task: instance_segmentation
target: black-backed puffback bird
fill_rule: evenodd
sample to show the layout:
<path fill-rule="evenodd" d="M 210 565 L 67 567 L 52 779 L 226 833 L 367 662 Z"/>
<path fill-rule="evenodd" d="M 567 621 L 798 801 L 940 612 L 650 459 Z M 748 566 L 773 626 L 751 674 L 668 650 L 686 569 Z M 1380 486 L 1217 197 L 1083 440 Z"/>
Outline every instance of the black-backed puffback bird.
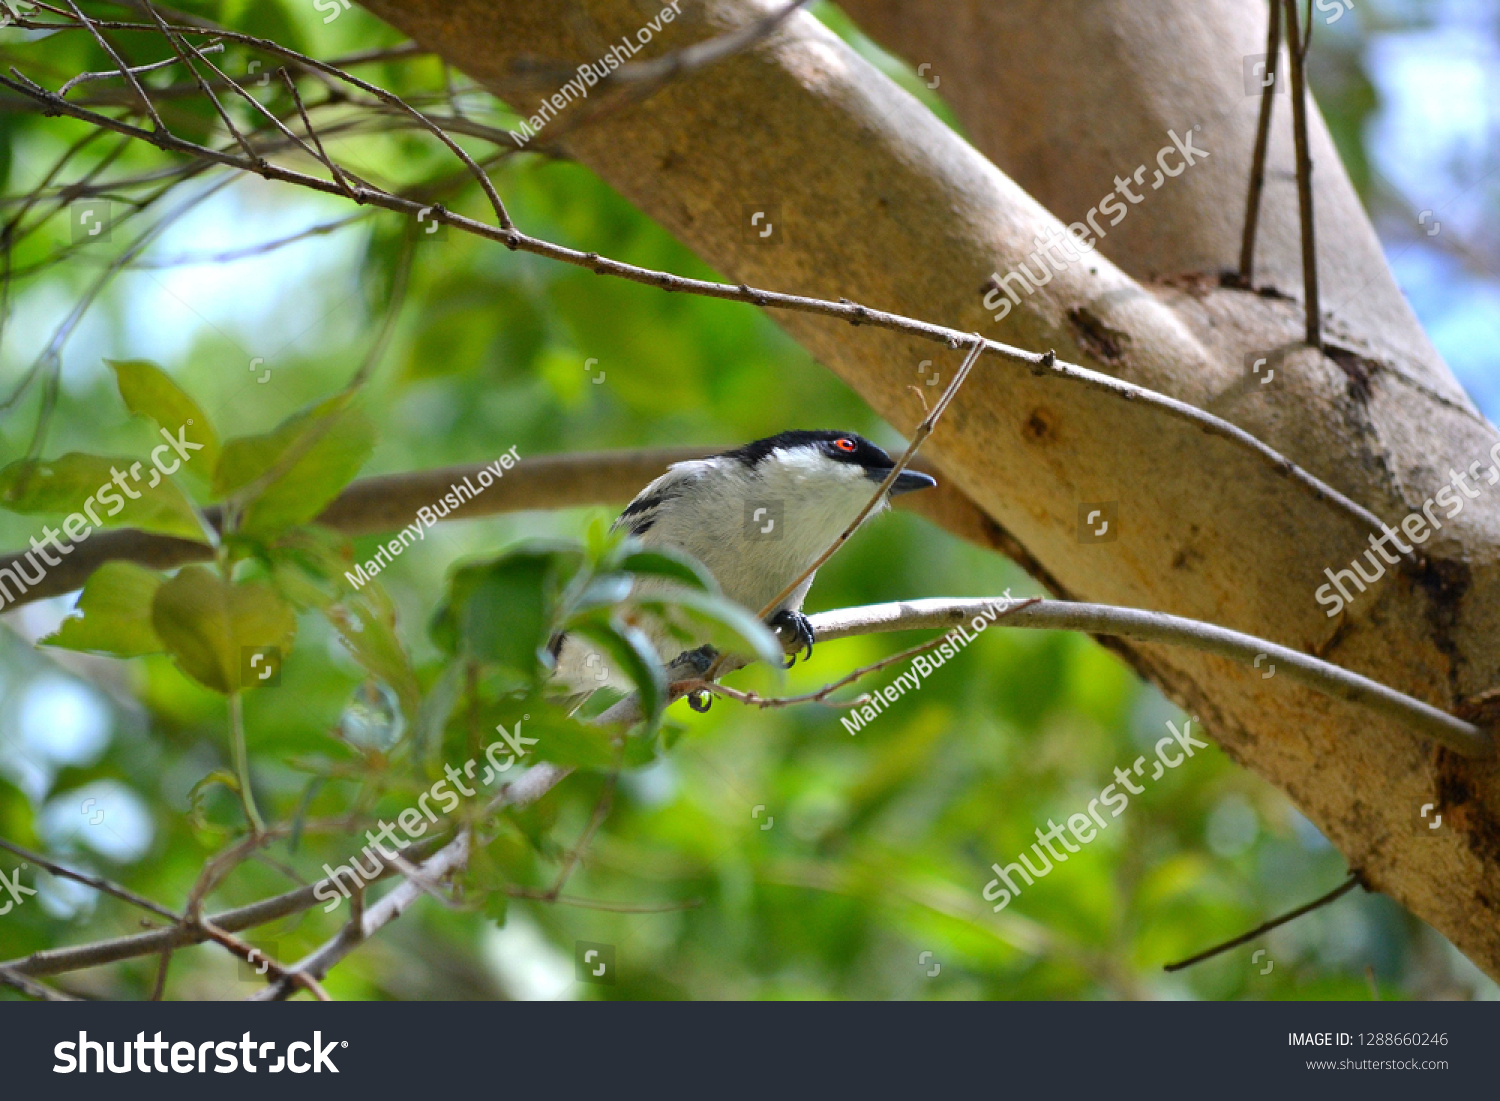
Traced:
<path fill-rule="evenodd" d="M 648 548 L 670 548 L 694 557 L 714 578 L 726 597 L 758 613 L 811 565 L 855 519 L 896 464 L 884 450 L 854 432 L 788 431 L 703 459 L 677 463 L 642 490 L 615 521 L 612 530 L 625 530 Z M 552 644 L 557 680 L 580 691 L 608 686 L 628 690 L 631 684 L 583 640 L 559 635 Z M 815 638 L 801 607 L 814 578 L 810 575 L 770 612 L 765 621 L 785 639 L 794 637 L 809 655 Z M 924 473 L 903 470 L 870 518 L 889 506 L 889 497 L 937 485 Z M 667 665 L 686 649 L 660 625 L 640 624 Z"/>

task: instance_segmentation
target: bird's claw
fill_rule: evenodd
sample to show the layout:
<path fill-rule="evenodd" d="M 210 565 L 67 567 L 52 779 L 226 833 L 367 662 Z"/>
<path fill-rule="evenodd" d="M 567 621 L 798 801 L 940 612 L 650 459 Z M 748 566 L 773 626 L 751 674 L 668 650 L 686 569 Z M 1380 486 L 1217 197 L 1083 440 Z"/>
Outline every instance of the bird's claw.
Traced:
<path fill-rule="evenodd" d="M 789 630 L 796 643 L 792 653 L 787 659 L 784 668 L 791 668 L 797 660 L 797 648 L 803 648 L 802 657 L 804 661 L 811 657 L 815 640 L 814 632 L 808 617 L 799 611 L 784 608 L 769 619 L 767 624 L 780 634 L 784 634 Z"/>
<path fill-rule="evenodd" d="M 668 676 L 670 681 L 697 679 L 705 677 L 719 654 L 713 646 L 705 645 L 693 650 L 680 653 L 668 666 Z M 712 703 L 712 693 L 705 688 L 685 694 L 689 707 L 700 714 L 708 712 Z"/>
<path fill-rule="evenodd" d="M 678 675 L 684 672 L 694 677 L 704 677 L 718 656 L 716 649 L 708 644 L 696 649 L 680 653 L 668 666 L 668 672 L 674 680 L 688 679 L 687 677 Z"/>

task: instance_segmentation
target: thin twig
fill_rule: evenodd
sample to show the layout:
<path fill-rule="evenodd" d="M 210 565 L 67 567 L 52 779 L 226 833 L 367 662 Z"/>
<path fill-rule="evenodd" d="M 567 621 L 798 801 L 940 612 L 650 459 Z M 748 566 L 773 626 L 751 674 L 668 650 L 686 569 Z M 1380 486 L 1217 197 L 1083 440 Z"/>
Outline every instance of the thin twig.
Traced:
<path fill-rule="evenodd" d="M 340 183 L 350 199 L 357 198 L 354 190 L 338 166 L 328 155 L 319 136 L 312 124 L 295 82 L 286 66 L 281 66 L 278 70 L 295 104 L 310 138 L 316 144 L 318 156 L 329 170 L 336 182 Z"/>
<path fill-rule="evenodd" d="M 69 868 L 1 837 L 0 847 L 32 863 L 56 876 L 72 880 L 146 910 L 173 923 L 180 920 L 179 916 L 169 909 L 122 886 L 102 877 Z"/>
<path fill-rule="evenodd" d="M 557 900 L 579 860 L 595 834 L 609 814 L 618 777 L 618 771 L 610 772 L 585 831 L 579 840 L 567 853 L 558 876 L 553 885 L 542 897 L 549 901 Z"/>
<path fill-rule="evenodd" d="M 820 555 L 817 559 L 760 610 L 759 617 L 764 618 L 769 615 L 830 559 L 882 502 L 896 480 L 911 462 L 920 447 L 931 434 L 939 418 L 959 391 L 984 348 L 984 339 L 977 334 L 973 334 L 974 345 L 942 396 L 918 425 L 907 448 L 877 488 L 867 503 L 855 518 Z"/>
<path fill-rule="evenodd" d="M 649 60 L 625 63 L 602 80 L 602 85 L 665 81 L 703 68 L 737 53 L 767 36 L 812 0 L 792 0 L 782 7 L 739 28 Z"/>
<path fill-rule="evenodd" d="M 281 1000 L 290 995 L 292 988 L 308 978 L 319 979 L 359 944 L 396 919 L 426 891 L 425 886 L 407 879 L 364 911 L 361 920 L 348 922 L 335 937 L 294 965 L 279 979 L 249 999 L 259 1001 Z M 469 827 L 462 827 L 455 838 L 421 865 L 422 878 L 434 882 L 464 866 L 468 860 L 472 835 Z"/>
<path fill-rule="evenodd" d="M 397 852 L 383 854 L 400 873 L 447 909 L 452 910 L 460 909 L 459 904 L 442 890 L 422 869 L 413 865 Z"/>
<path fill-rule="evenodd" d="M 1291 89 L 1301 232 L 1306 329 L 1305 336 L 1307 345 L 1322 350 L 1321 319 L 1315 238 L 1312 175 L 1313 167 L 1309 151 L 1307 94 L 1304 63 L 1310 36 L 1311 21 L 1309 17 L 1309 36 L 1305 39 L 1301 36 L 1297 0 L 1284 0 L 1291 73 Z"/>
<path fill-rule="evenodd" d="M 164 995 L 171 961 L 174 953 L 173 947 L 169 945 L 161 950 L 161 952 L 156 974 L 149 1000 L 154 1001 L 161 1001 Z"/>
<path fill-rule="evenodd" d="M 21 991 L 27 995 L 48 1001 L 69 1002 L 82 1000 L 53 989 L 35 981 L 7 966 L 0 964 L 0 983 Z"/>
<path fill-rule="evenodd" d="M 290 995 L 294 973 L 305 973 L 320 978 L 363 941 L 397 918 L 422 895 L 423 887 L 404 881 L 372 906 L 361 906 L 335 937 L 293 966 L 291 974 L 254 996 L 250 1000 L 280 1000 Z M 573 772 L 572 768 L 541 762 L 505 786 L 487 803 L 480 816 L 486 817 L 507 806 L 521 808 L 535 802 Z M 421 874 L 430 881 L 436 881 L 466 865 L 473 840 L 470 826 L 464 826 L 454 838 L 421 864 Z"/>
<path fill-rule="evenodd" d="M 136 94 L 158 133 L 165 132 L 166 128 L 156 110 L 131 68 L 105 37 L 98 27 L 78 7 L 74 0 L 66 0 L 69 7 L 82 25 L 88 29 L 97 43 L 117 65 L 119 71 Z"/>
<path fill-rule="evenodd" d="M 165 29 L 172 33 L 209 33 L 223 40 L 252 47 L 296 64 L 307 71 L 344 82 L 375 97 L 387 105 L 405 113 L 444 144 L 466 167 L 484 192 L 497 216 L 500 231 L 513 231 L 514 225 L 503 202 L 488 175 L 458 143 L 430 118 L 407 103 L 401 98 L 338 67 L 289 49 L 273 41 L 216 27 L 181 27 L 164 25 L 157 28 L 135 23 L 96 21 L 87 24 L 102 44 L 103 40 L 96 26 L 136 30 Z M 147 100 L 157 126 L 158 136 L 170 137 Z M 7 85 L 30 94 L 36 86 L 27 81 L 25 85 L 12 85 L 7 81 Z M 251 153 L 248 160 L 254 165 L 259 156 Z M 141 4 L 143 8 L 156 14 L 149 4 Z"/>
<path fill-rule="evenodd" d="M 116 69 L 99 72 L 85 72 L 71 79 L 58 89 L 58 95 L 65 96 L 74 87 L 83 83 L 114 78 L 121 74 Z M 146 73 L 169 67 L 178 63 L 178 59 L 169 58 L 158 62 L 132 67 L 130 71 L 137 74 Z M 201 52 L 222 52 L 224 48 L 222 44 L 211 44 Z"/>
<path fill-rule="evenodd" d="M 1360 873 L 1352 870 L 1343 884 L 1313 901 L 1267 922 L 1244 934 L 1179 962 L 1164 965 L 1163 971 L 1172 972 L 1181 970 L 1248 942 L 1286 923 L 1335 901 L 1361 883 Z"/>
<path fill-rule="evenodd" d="M 371 217 L 374 212 L 362 211 L 345 217 L 315 225 L 303 230 L 260 243 L 214 253 L 190 254 L 139 260 L 129 266 L 131 270 L 156 270 L 180 267 L 230 263 L 267 254 L 314 237 L 330 235 Z"/>
<path fill-rule="evenodd" d="M 257 964 L 256 956 L 265 964 L 265 972 L 271 976 L 270 982 L 285 979 L 305 989 L 320 1001 L 332 1001 L 330 997 L 317 981 L 309 975 L 293 972 L 258 948 L 250 945 L 204 918 L 200 923 L 208 938 L 228 949 L 234 955 L 253 966 Z"/>
<path fill-rule="evenodd" d="M 223 123 L 249 160 L 255 163 L 263 163 L 264 157 L 257 152 L 234 122 L 210 85 L 197 71 L 184 51 L 184 47 L 191 50 L 202 60 L 204 56 L 183 37 L 173 31 L 156 10 L 153 4 L 146 0 L 143 6 L 157 24 L 162 33 L 192 79 L 212 104 Z"/>
<path fill-rule="evenodd" d="M 1262 92 L 1246 207 L 1239 267 L 1240 285 L 1248 290 L 1253 284 L 1253 261 L 1264 182 L 1265 167 L 1278 78 L 1279 57 L 1281 46 L 1281 11 L 1275 0 L 1269 4 L 1269 25 L 1265 59 L 1266 74 Z"/>
<path fill-rule="evenodd" d="M 316 148 L 298 135 L 279 117 L 257 99 L 246 89 L 211 62 L 202 57 L 202 53 L 183 40 L 185 44 L 226 84 L 288 139 L 310 156 L 322 162 L 329 169 L 334 181 L 342 187 L 347 197 L 357 201 L 357 194 L 347 181 L 346 176 L 328 157 L 319 138 L 309 122 L 300 97 L 284 66 L 278 69 L 291 85 L 292 94 Z"/>

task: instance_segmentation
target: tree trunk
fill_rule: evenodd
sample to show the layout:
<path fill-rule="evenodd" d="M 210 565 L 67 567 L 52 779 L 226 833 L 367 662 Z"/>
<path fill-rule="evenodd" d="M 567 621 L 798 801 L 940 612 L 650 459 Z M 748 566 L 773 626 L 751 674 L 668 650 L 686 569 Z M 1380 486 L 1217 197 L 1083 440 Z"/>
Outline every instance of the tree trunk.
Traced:
<path fill-rule="evenodd" d="M 930 70 L 992 163 L 805 14 L 750 51 L 683 77 L 645 101 L 568 131 L 570 107 L 554 124 L 568 150 L 733 281 L 863 304 L 945 323 L 1091 366 L 1213 411 L 1245 428 L 1395 525 L 1460 469 L 1487 463 L 1495 436 L 1432 350 L 1398 292 L 1317 113 L 1312 141 L 1329 357 L 1301 347 L 1300 279 L 1286 104 L 1278 104 L 1257 271 L 1279 296 L 1219 288 L 1216 271 L 1235 266 L 1257 105 L 1245 92 L 1243 56 L 1265 49 L 1262 0 L 966 0 L 855 0 L 849 7 L 874 34 Z M 1368 546 L 1366 527 L 1233 445 L 1140 405 L 991 359 L 982 360 L 928 445 L 934 461 L 1066 595 L 1201 618 L 1317 653 L 1436 704 L 1481 719 L 1500 653 L 1495 493 L 1480 493 L 1426 543 L 1420 567 L 1394 568 L 1333 619 L 1313 594 Z M 1227 753 L 1286 792 L 1376 888 L 1398 899 L 1500 979 L 1500 794 L 1493 763 L 1464 760 L 1389 722 L 1208 655 L 1129 643 L 1132 663 L 1202 720 Z M 534 0 L 364 0 L 367 6 L 527 113 L 555 88 L 520 81 L 516 61 L 540 59 L 576 68 L 651 22 L 658 4 L 589 0 L 558 9 Z M 892 333 L 798 313 L 775 319 L 897 427 L 910 428 L 922 414 L 909 388 L 926 359 L 947 379 L 962 354 Z M 1148 166 L 1120 225 L 1100 217 L 1100 250 L 1049 275 L 1035 241 L 1086 215 L 1137 166 Z M 782 3 L 713 0 L 661 29 L 646 53 L 702 40 Z M 1045 282 L 1006 313 L 989 280 L 1026 262 Z M 1170 167 L 1193 124 L 1192 142 L 1209 155 L 1152 189 L 1159 149 Z M 1112 541 L 1085 541 L 1082 517 L 1106 501 L 1117 508 Z"/>

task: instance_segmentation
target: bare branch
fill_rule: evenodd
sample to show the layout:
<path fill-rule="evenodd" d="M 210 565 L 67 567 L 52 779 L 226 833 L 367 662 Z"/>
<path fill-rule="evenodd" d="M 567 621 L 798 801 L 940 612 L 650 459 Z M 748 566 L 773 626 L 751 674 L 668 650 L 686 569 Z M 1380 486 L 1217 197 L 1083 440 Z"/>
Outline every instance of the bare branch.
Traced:
<path fill-rule="evenodd" d="M 186 947 L 206 941 L 210 936 L 203 928 L 188 921 L 170 927 L 83 945 L 37 952 L 27 957 L 0 962 L 0 967 L 7 967 L 20 974 L 37 976 L 55 974 L 161 953 L 164 949 Z M 260 901 L 203 918 L 220 930 L 235 932 L 254 927 L 306 910 L 328 899 L 317 895 L 320 889 L 335 889 L 331 880 L 321 879 L 315 883 Z M 342 832 L 349 827 L 347 817 L 304 825 L 304 832 Z M 434 852 L 443 842 L 439 839 L 429 839 L 412 845 L 418 854 Z M 377 859 L 380 868 L 375 878 L 380 879 L 396 874 L 390 865 Z M 289 832 L 289 826 L 268 826 L 268 833 Z"/>
<path fill-rule="evenodd" d="M 41 855 L 0 837 L 0 848 L 6 849 L 56 876 L 75 881 L 149 911 L 172 922 L 179 921 L 179 916 L 165 907 L 105 878 L 78 871 L 56 863 Z"/>
<path fill-rule="evenodd" d="M 463 867 L 468 861 L 472 839 L 472 826 L 463 826 L 456 837 L 420 866 L 420 881 L 407 880 L 392 890 L 377 903 L 359 910 L 336 936 L 296 964 L 287 976 L 249 1000 L 282 1000 L 291 993 L 293 985 L 303 973 L 320 978 L 365 940 L 396 919 L 427 890 L 427 885 Z M 486 806 L 480 817 L 487 816 L 504 807 L 524 807 L 542 797 L 571 773 L 573 768 L 544 763 L 535 766 L 500 790 Z"/>
<path fill-rule="evenodd" d="M 327 153 L 320 138 L 312 124 L 295 82 L 286 68 L 281 66 L 279 72 L 295 104 L 310 138 L 316 144 L 318 156 L 329 170 L 336 182 L 341 184 L 349 198 L 355 198 L 355 192 L 342 172 Z"/>
<path fill-rule="evenodd" d="M 1044 600 L 1016 610 L 1005 626 L 1049 630 L 1072 630 L 1110 637 L 1183 646 L 1255 668 L 1257 658 L 1270 661 L 1276 672 L 1319 693 L 1346 701 L 1400 723 L 1419 734 L 1439 742 L 1467 757 L 1487 757 L 1494 754 L 1493 735 L 1488 731 L 1363 676 L 1304 653 L 1219 626 L 1159 612 L 1069 601 Z M 893 630 L 952 628 L 996 607 L 1011 611 L 1003 599 L 925 599 L 821 613 L 809 618 L 821 641 Z"/>
<path fill-rule="evenodd" d="M 539 896 L 547 901 L 557 901 L 572 872 L 595 834 L 609 814 L 618 777 L 618 770 L 610 773 L 584 832 L 578 841 L 567 853 L 557 878 L 550 889 Z"/>
<path fill-rule="evenodd" d="M 81 1000 L 70 995 L 65 994 L 30 979 L 5 965 L 0 965 L 0 982 L 31 996 L 48 1001 L 59 1001 L 68 1002 Z"/>
<path fill-rule="evenodd" d="M 769 35 L 792 15 L 808 4 L 811 0 L 792 0 L 782 8 L 734 30 L 646 61 L 625 63 L 601 78 L 597 84 L 602 97 L 615 90 L 621 94 L 602 99 L 593 109 L 581 109 L 554 123 L 548 130 L 548 141 L 554 144 L 566 135 L 630 106 L 643 102 L 670 82 L 740 52 Z M 543 80 L 564 81 L 575 71 L 564 64 L 544 63 L 527 63 L 531 85 L 539 86 Z"/>
<path fill-rule="evenodd" d="M 695 898 L 672 903 L 652 904 L 636 904 L 587 899 L 574 896 L 554 897 L 550 891 L 544 892 L 507 885 L 505 891 L 510 897 L 609 912 L 633 914 L 664 913 L 699 908 L 703 900 Z"/>
<path fill-rule="evenodd" d="M 1252 940 L 1299 917 L 1332 903 L 1361 883 L 1362 877 L 1358 871 L 1351 871 L 1344 883 L 1309 903 L 1268 921 L 1248 932 L 1176 963 L 1164 965 L 1163 970 L 1167 972 L 1175 972 L 1199 963 Z"/>
<path fill-rule="evenodd" d="M 1312 175 L 1313 169 L 1309 148 L 1307 93 L 1304 62 L 1311 34 L 1311 17 L 1307 38 L 1301 36 L 1297 0 L 1284 0 L 1284 6 L 1289 47 L 1292 104 L 1301 231 L 1306 330 L 1306 344 L 1322 350 L 1321 321 L 1315 236 Z"/>
<path fill-rule="evenodd" d="M 1247 289 L 1252 288 L 1254 254 L 1264 183 L 1265 165 L 1269 141 L 1270 127 L 1273 115 L 1281 45 L 1281 13 L 1276 1 L 1272 0 L 1269 6 L 1269 23 L 1265 63 L 1265 69 L 1244 223 L 1239 269 L 1240 284 Z"/>
<path fill-rule="evenodd" d="M 666 81 L 692 72 L 737 53 L 769 35 L 792 15 L 808 4 L 811 0 L 792 0 L 781 8 L 732 31 L 647 61 L 626 63 L 609 75 L 602 83 L 621 83 Z"/>
<path fill-rule="evenodd" d="M 484 494 L 466 502 L 449 514 L 452 519 L 470 519 L 516 511 L 554 509 L 625 502 L 673 463 L 711 455 L 715 448 L 676 448 L 615 451 L 525 458 Z M 466 465 L 363 479 L 350 484 L 319 516 L 316 522 L 350 537 L 398 530 L 415 520 L 418 509 L 440 499 L 455 483 L 477 475 L 483 464 Z M 95 533 L 47 573 L 45 578 L 6 607 L 20 605 L 77 590 L 98 566 L 110 560 L 126 560 L 161 569 L 212 559 L 212 551 L 205 543 L 123 529 Z M 221 510 L 211 507 L 202 511 L 216 528 L 222 521 Z M 8 566 L 22 554 L 0 555 L 0 568 Z"/>
<path fill-rule="evenodd" d="M 107 71 L 82 73 L 71 79 L 58 89 L 58 95 L 65 97 L 70 89 L 83 83 L 108 79 L 121 75 L 116 69 Z M 169 67 L 179 62 L 169 58 L 161 61 L 131 68 L 130 72 L 138 74 L 150 72 Z M 201 53 L 222 52 L 224 48 L 222 44 L 212 44 L 202 49 Z"/>
<path fill-rule="evenodd" d="M 200 923 L 208 937 L 226 948 L 233 954 L 253 966 L 259 961 L 264 963 L 266 972 L 274 982 L 284 978 L 309 991 L 318 1001 L 332 1001 L 326 992 L 314 978 L 304 973 L 294 973 L 263 952 L 216 926 L 210 921 L 204 920 Z"/>
<path fill-rule="evenodd" d="M 171 29 L 148 0 L 144 6 L 195 83 L 213 105 L 221 120 L 249 160 L 260 164 L 264 159 L 250 144 L 247 138 L 236 125 L 212 88 L 195 68 L 184 51 L 184 47 L 191 50 L 202 60 L 203 54 Z"/>
<path fill-rule="evenodd" d="M 283 977 L 248 999 L 258 1001 L 280 1000 L 288 996 L 294 987 L 308 978 L 321 978 L 356 947 L 386 925 L 394 921 L 428 889 L 427 885 L 464 866 L 469 858 L 471 835 L 470 827 L 463 827 L 455 839 L 421 865 L 421 873 L 417 879 L 408 879 L 385 895 L 378 903 L 365 909 L 361 918 L 347 923 L 335 937 L 294 965 Z"/>
<path fill-rule="evenodd" d="M 164 133 L 166 129 L 154 105 L 145 92 L 132 69 L 104 36 L 95 23 L 80 10 L 74 0 L 66 0 L 69 7 L 82 25 L 86 27 L 100 47 L 115 61 L 119 71 L 133 90 L 157 131 Z"/>

